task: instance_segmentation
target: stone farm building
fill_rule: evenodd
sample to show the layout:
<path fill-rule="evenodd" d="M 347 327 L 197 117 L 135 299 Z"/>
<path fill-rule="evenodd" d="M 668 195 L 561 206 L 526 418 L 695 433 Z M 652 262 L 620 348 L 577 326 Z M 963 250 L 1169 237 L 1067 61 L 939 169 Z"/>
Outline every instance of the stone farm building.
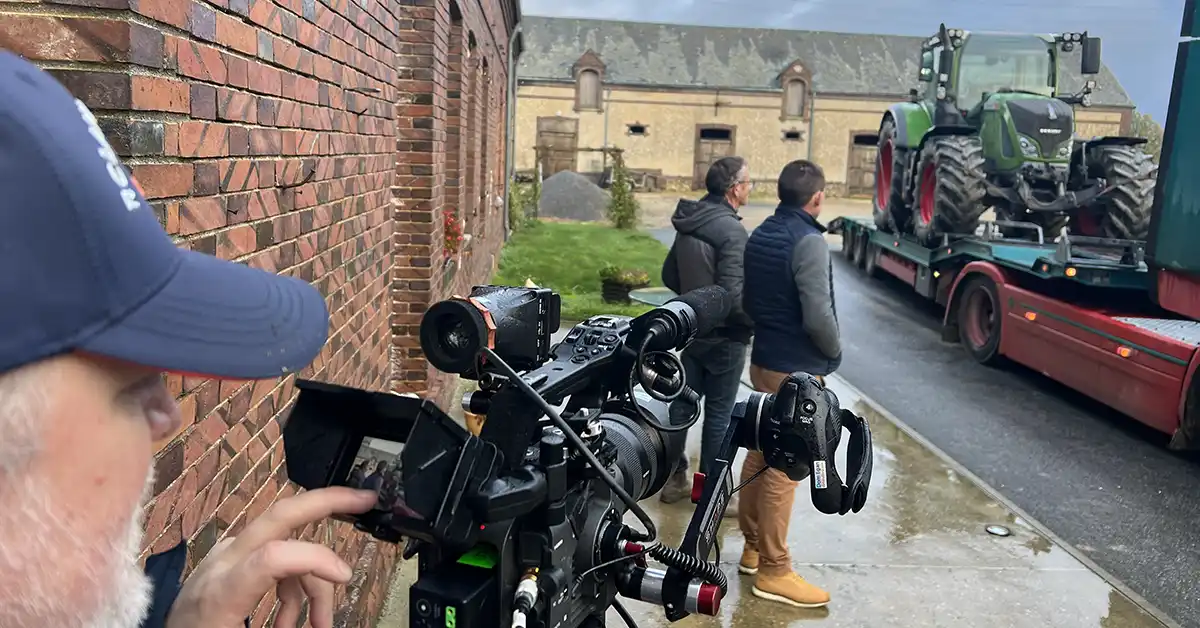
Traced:
<path fill-rule="evenodd" d="M 696 188 L 713 159 L 736 153 L 748 159 L 752 176 L 772 186 L 782 166 L 793 159 L 810 158 L 825 167 L 832 194 L 871 194 L 876 148 L 854 145 L 855 134 L 877 134 L 881 115 L 891 103 L 907 99 L 910 88 L 918 87 L 921 37 L 657 24 L 525 16 L 522 24 L 527 50 L 518 69 L 519 84 L 515 144 L 516 169 L 532 171 L 540 153 L 544 174 L 568 168 L 582 173 L 601 171 L 606 162 L 602 152 L 576 150 L 610 145 L 624 149 L 628 168 L 656 173 L 664 188 Z M 1134 106 L 1107 67 L 1098 77 L 1093 107 L 1078 112 L 1080 134 L 1099 135 L 1128 131 Z M 1076 54 L 1061 63 L 1062 87 L 1076 92 L 1083 85 Z"/>
<path fill-rule="evenodd" d="M 44 66 L 95 112 L 113 148 L 126 159 L 164 225 L 180 246 L 310 281 L 325 294 L 332 318 L 329 345 L 300 377 L 371 389 L 425 392 L 445 403 L 451 392 L 447 377 L 430 374 L 421 356 L 415 330 L 428 304 L 489 278 L 505 235 L 502 206 L 508 49 L 520 14 L 517 0 L 37 0 L 0 4 L 0 46 Z M 296 395 L 294 376 L 254 383 L 173 376 L 168 380 L 185 414 L 181 432 L 157 446 L 155 495 L 146 512 L 146 552 L 161 551 L 188 539 L 190 571 L 219 539 L 234 533 L 278 498 L 297 491 L 287 480 L 280 432 L 287 408 Z M 354 581 L 339 592 L 336 626 L 370 626 L 381 609 L 396 558 L 395 546 L 377 543 L 344 524 L 327 522 L 304 529 L 302 537 L 330 544 L 357 569 Z M 443 236 L 448 219 L 465 222 L 465 241 L 450 247 Z M 274 592 L 264 598 L 252 620 L 257 628 L 273 616 Z"/>

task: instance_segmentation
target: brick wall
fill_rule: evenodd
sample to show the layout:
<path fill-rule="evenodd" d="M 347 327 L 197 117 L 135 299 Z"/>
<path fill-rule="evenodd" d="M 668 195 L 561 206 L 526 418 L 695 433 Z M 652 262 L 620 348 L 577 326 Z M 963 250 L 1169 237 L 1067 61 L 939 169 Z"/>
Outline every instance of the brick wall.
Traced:
<path fill-rule="evenodd" d="M 392 391 L 421 393 L 447 404 L 454 390 L 453 378 L 429 368 L 420 351 L 417 333 L 421 315 L 432 303 L 455 294 L 466 294 L 472 285 L 483 282 L 493 272 L 504 236 L 502 203 L 503 165 L 492 160 L 489 168 L 482 137 L 489 137 L 487 146 L 504 147 L 505 141 L 504 109 L 493 103 L 505 101 L 508 31 L 486 26 L 504 22 L 502 5 L 486 1 L 478 11 L 459 11 L 444 2 L 409 0 L 414 5 L 408 13 L 418 37 L 402 39 L 399 56 L 398 161 L 393 197 L 393 246 L 395 262 L 392 274 Z M 466 222 L 465 240 L 456 247 L 446 248 L 443 209 L 457 209 L 458 219 Z"/>
<path fill-rule="evenodd" d="M 503 124 L 475 128 L 457 114 L 462 44 L 468 38 L 478 42 L 473 57 L 488 60 L 495 85 L 504 90 L 504 62 L 516 8 L 505 0 L 465 0 L 461 9 L 444 0 L 66 0 L 48 2 L 0 0 L 0 45 L 44 66 L 95 112 L 108 138 L 133 171 L 169 233 L 184 247 L 309 281 L 326 296 L 331 316 L 330 343 L 301 377 L 372 389 L 412 390 L 445 396 L 445 377 L 429 377 L 414 337 L 421 312 L 433 301 L 487 279 L 503 233 L 498 227 L 471 241 L 462 254 L 442 255 L 442 209 L 460 210 L 483 192 L 460 187 L 459 159 L 472 150 L 464 138 L 486 133 L 502 146 Z M 295 390 L 293 377 L 254 383 L 173 376 L 168 381 L 184 412 L 183 428 L 157 451 L 155 496 L 147 508 L 145 553 L 161 551 L 186 538 L 190 543 L 189 572 L 223 536 L 234 534 L 277 499 L 296 492 L 286 479 L 280 430 Z M 395 548 L 366 538 L 344 524 L 322 523 L 303 530 L 301 537 L 331 545 L 357 569 L 353 583 L 339 592 L 337 626 L 369 626 L 382 605 L 396 556 Z M 252 624 L 262 626 L 273 616 L 274 593 L 263 599 Z M 500 210 L 482 212 L 480 224 L 499 224 Z"/>

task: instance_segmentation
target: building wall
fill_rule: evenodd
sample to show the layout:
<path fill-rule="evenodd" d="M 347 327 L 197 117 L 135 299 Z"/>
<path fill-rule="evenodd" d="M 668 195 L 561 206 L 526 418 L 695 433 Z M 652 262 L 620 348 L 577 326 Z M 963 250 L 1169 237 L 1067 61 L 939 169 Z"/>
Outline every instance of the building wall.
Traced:
<path fill-rule="evenodd" d="M 537 118 L 560 115 L 579 119 L 579 148 L 601 148 L 606 143 L 625 149 L 626 162 L 630 168 L 661 170 L 664 176 L 692 179 L 697 128 L 698 124 L 722 124 L 736 126 L 735 152 L 747 159 L 754 178 L 772 179 L 786 162 L 807 156 L 807 141 L 784 141 L 784 131 L 799 130 L 806 139 L 808 135 L 807 121 L 781 121 L 781 103 L 779 94 L 664 91 L 605 88 L 605 112 L 574 112 L 574 86 L 522 85 L 518 90 L 514 159 L 518 170 L 534 169 Z M 576 168 L 584 173 L 603 169 L 601 154 L 580 152 Z M 627 125 L 635 123 L 647 125 L 646 136 L 628 136 Z"/>
<path fill-rule="evenodd" d="M 575 86 L 532 84 L 519 87 L 515 136 L 515 160 L 517 170 L 534 169 L 537 118 L 559 116 L 579 119 L 578 147 L 598 148 L 608 144 L 625 149 L 626 163 L 633 169 L 661 170 L 664 176 L 692 180 L 696 132 L 698 124 L 723 124 L 736 126 L 735 152 L 748 160 L 752 177 L 771 184 L 784 165 L 794 159 L 812 159 L 823 166 L 833 193 L 843 193 L 854 134 L 877 132 L 882 115 L 897 99 L 815 96 L 811 121 L 780 120 L 781 94 L 763 93 L 606 88 L 604 112 L 575 112 Z M 1127 110 L 1077 109 L 1078 132 L 1085 136 L 1119 134 L 1129 126 Z M 575 163 L 579 172 L 601 171 L 603 163 L 601 153 L 579 152 Z M 646 136 L 629 136 L 626 125 L 635 123 L 647 126 Z M 785 131 L 800 130 L 803 141 L 784 140 Z"/>
<path fill-rule="evenodd" d="M 312 0 L 201 0 L 186 2 L 112 0 L 0 3 L 0 45 L 45 66 L 96 114 L 112 146 L 129 164 L 166 229 L 181 246 L 311 282 L 325 295 L 331 314 L 330 339 L 322 354 L 297 376 L 376 390 L 442 391 L 426 382 L 424 366 L 411 369 L 419 314 L 428 303 L 472 283 L 486 281 L 501 240 L 501 211 L 475 202 L 474 239 L 468 255 L 443 257 L 442 209 L 458 192 L 453 149 L 470 150 L 453 138 L 489 137 L 487 146 L 503 147 L 503 124 L 468 123 L 446 113 L 451 99 L 452 32 L 477 41 L 475 59 L 488 61 L 490 76 L 480 82 L 482 93 L 502 103 L 508 34 L 515 17 L 497 0 L 465 0 L 455 21 L 448 0 L 403 0 L 396 2 L 332 2 Z M 144 555 L 189 540 L 189 572 L 221 538 L 234 534 L 276 500 L 297 492 L 287 480 L 280 429 L 295 392 L 294 376 L 252 383 L 174 376 L 167 378 L 185 418 L 180 432 L 156 447 L 156 484 L 146 512 Z M 327 521 L 302 530 L 300 537 L 333 546 L 357 571 L 351 585 L 338 588 L 336 626 L 371 626 L 384 601 L 397 550 L 354 531 L 349 525 Z M 273 591 L 263 599 L 252 621 L 257 628 L 271 619 L 276 599 Z M 502 170 L 501 152 L 484 160 L 491 172 Z"/>

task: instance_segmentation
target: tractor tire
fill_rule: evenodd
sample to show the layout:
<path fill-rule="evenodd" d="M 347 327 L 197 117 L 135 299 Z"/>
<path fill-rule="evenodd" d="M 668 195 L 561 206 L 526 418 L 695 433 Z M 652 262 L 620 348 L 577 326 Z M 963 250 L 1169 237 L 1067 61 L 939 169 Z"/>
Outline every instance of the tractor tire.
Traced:
<path fill-rule="evenodd" d="M 1112 145 L 1103 145 L 1093 149 L 1089 155 L 1090 175 L 1104 178 L 1110 186 L 1116 186 L 1098 200 L 1093 206 L 1082 208 L 1075 213 L 1071 222 L 1071 233 L 1079 235 L 1142 241 L 1147 239 L 1150 229 L 1150 219 L 1157 173 L 1157 166 L 1148 154 L 1135 147 Z"/>
<path fill-rule="evenodd" d="M 873 216 L 877 228 L 887 233 L 898 233 L 907 228 L 912 210 L 904 203 L 902 192 L 903 188 L 903 176 L 906 165 L 905 155 L 907 150 L 896 146 L 896 125 L 892 119 L 888 118 L 882 122 L 875 168 L 875 191 L 873 197 Z"/>
<path fill-rule="evenodd" d="M 948 233 L 973 234 L 988 207 L 985 202 L 986 188 L 983 169 L 984 161 L 982 146 L 978 138 L 969 136 L 944 136 L 930 140 L 923 149 L 919 163 L 915 199 L 916 210 L 913 214 L 913 233 L 921 243 L 927 246 L 936 246 L 941 236 Z"/>
<path fill-rule="evenodd" d="M 1000 351 L 1002 311 L 997 289 L 993 280 L 981 274 L 977 274 L 966 278 L 956 305 L 956 321 L 959 329 L 960 341 L 967 352 L 976 362 L 986 365 L 996 365 L 1001 359 Z"/>

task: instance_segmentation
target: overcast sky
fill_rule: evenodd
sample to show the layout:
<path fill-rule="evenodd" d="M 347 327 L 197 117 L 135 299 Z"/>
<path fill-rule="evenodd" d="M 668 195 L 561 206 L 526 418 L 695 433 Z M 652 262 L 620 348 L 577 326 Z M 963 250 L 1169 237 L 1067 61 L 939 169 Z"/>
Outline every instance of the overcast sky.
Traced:
<path fill-rule="evenodd" d="M 525 14 L 711 25 L 919 35 L 932 35 L 942 20 L 950 27 L 980 30 L 1024 32 L 1074 32 L 1086 30 L 1103 39 L 1103 58 L 1141 110 L 1165 122 L 1184 0 L 520 0 Z"/>

